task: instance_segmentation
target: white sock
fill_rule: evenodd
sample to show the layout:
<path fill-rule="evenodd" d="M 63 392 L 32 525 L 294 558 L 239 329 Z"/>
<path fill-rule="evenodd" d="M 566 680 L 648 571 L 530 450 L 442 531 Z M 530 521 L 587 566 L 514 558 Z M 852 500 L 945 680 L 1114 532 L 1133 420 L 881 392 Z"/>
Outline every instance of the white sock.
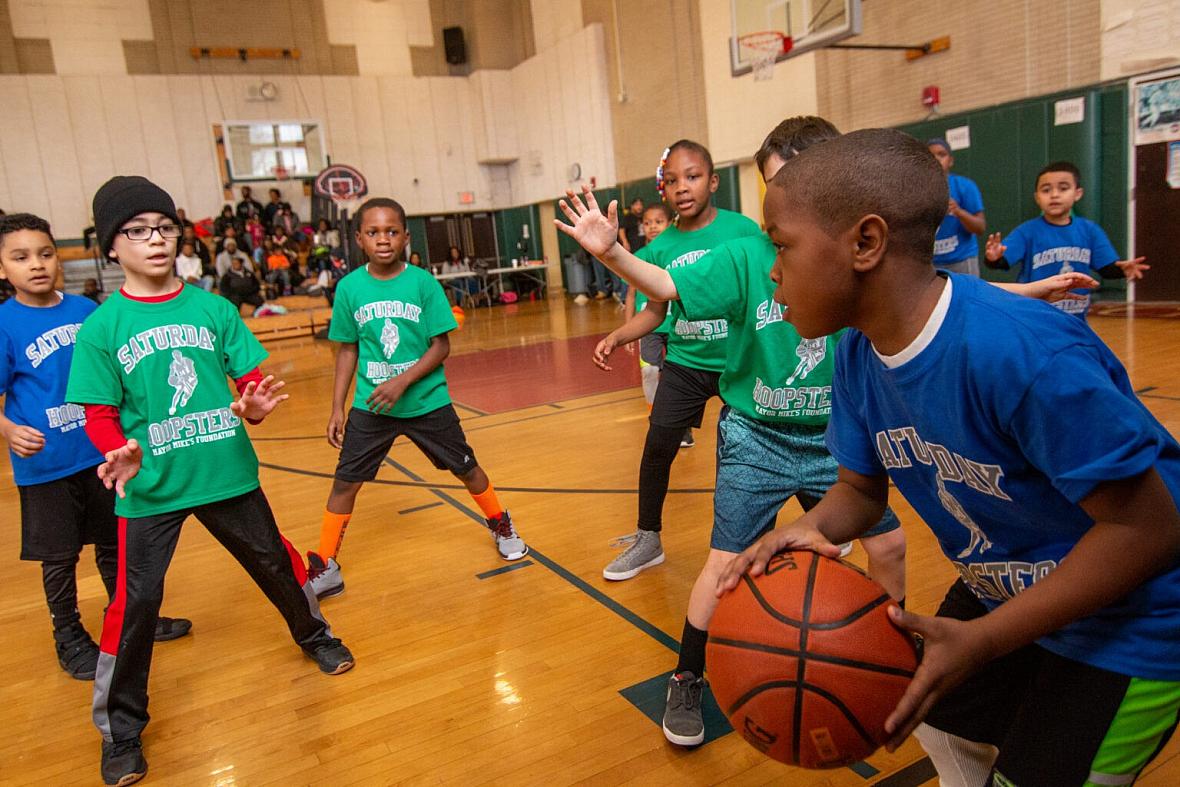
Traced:
<path fill-rule="evenodd" d="M 659 368 L 651 365 L 646 365 L 641 368 L 641 376 L 642 386 L 645 398 L 649 405 L 653 403 L 656 390 L 659 382 L 660 372 Z"/>
<path fill-rule="evenodd" d="M 984 787 L 989 779 L 992 767 L 998 755 L 998 748 L 989 744 L 971 741 L 922 723 L 914 730 L 914 735 L 930 758 L 938 773 L 941 787 Z"/>

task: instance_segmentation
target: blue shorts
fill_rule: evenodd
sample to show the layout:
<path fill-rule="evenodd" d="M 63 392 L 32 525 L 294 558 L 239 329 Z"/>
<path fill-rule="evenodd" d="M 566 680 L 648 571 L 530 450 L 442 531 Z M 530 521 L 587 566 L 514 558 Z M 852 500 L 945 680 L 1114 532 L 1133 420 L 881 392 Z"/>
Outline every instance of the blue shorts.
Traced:
<path fill-rule="evenodd" d="M 837 480 L 838 465 L 824 445 L 824 427 L 784 424 L 772 424 L 755 420 L 727 406 L 722 409 L 718 423 L 717 444 L 717 472 L 714 499 L 714 523 L 711 540 L 711 548 L 734 553 L 743 551 L 762 535 L 775 527 L 778 512 L 792 496 L 796 496 L 805 511 L 810 510 Z M 897 529 L 901 523 L 888 506 L 882 519 L 859 537 L 877 536 Z"/>

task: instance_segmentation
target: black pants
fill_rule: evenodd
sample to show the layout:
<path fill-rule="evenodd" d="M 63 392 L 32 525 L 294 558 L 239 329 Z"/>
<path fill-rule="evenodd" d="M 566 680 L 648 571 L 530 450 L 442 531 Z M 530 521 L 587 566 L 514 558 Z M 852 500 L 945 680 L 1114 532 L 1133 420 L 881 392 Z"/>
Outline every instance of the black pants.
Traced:
<path fill-rule="evenodd" d="M 700 427 L 708 399 L 719 395 L 719 373 L 701 370 L 665 361 L 649 419 L 649 427 L 640 466 L 637 525 L 640 530 L 659 532 L 662 526 L 662 508 L 667 494 L 671 466 L 677 454 L 684 431 L 689 427 Z"/>
<path fill-rule="evenodd" d="M 76 565 L 79 559 L 76 555 L 72 560 L 42 561 L 43 585 L 55 632 L 68 633 L 81 623 L 77 603 Z M 109 600 L 114 597 L 117 575 L 117 547 L 95 545 L 95 561 Z"/>
<path fill-rule="evenodd" d="M 93 701 L 93 718 L 106 740 L 122 741 L 137 737 L 149 721 L 147 684 L 154 644 L 154 632 L 163 592 L 164 579 L 186 517 L 193 514 L 237 560 L 284 617 L 294 640 L 306 651 L 333 638 L 322 616 L 299 554 L 280 534 L 267 500 L 259 488 L 237 497 L 166 514 L 119 520 L 119 560 L 116 593 L 105 617 Z"/>

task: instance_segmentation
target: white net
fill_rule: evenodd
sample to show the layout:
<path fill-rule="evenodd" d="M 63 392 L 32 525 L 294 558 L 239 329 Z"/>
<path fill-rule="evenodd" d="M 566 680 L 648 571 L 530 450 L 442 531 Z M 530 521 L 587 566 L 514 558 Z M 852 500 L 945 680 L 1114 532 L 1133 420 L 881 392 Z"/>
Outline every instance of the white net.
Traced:
<path fill-rule="evenodd" d="M 750 64 L 755 81 L 767 81 L 773 79 L 774 69 L 778 57 L 784 50 L 782 34 L 775 32 L 762 32 L 741 37 L 738 41 L 739 47 L 743 61 Z"/>

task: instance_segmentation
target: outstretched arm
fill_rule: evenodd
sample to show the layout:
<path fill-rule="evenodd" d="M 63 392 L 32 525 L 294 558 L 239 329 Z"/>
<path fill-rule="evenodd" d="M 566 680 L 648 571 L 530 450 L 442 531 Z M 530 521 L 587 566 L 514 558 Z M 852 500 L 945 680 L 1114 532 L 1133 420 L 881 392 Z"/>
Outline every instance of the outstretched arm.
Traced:
<path fill-rule="evenodd" d="M 612 367 L 608 365 L 609 356 L 618 346 L 627 344 L 651 333 L 664 321 L 668 303 L 659 301 L 649 301 L 647 307 L 639 312 L 622 326 L 609 334 L 596 347 L 593 354 L 593 363 L 605 371 L 611 371 Z"/>
<path fill-rule="evenodd" d="M 1016 294 L 1052 303 L 1062 300 L 1083 300 L 1086 296 L 1070 292 L 1074 289 L 1092 289 L 1099 286 L 1098 281 L 1083 273 L 1073 272 L 1056 275 L 1042 280 L 1025 283 L 990 282 L 995 286 Z"/>
<path fill-rule="evenodd" d="M 634 255 L 618 242 L 617 201 L 611 201 L 604 215 L 588 186 L 583 186 L 582 200 L 571 190 L 567 190 L 567 200 L 561 200 L 559 206 L 572 224 L 567 224 L 558 219 L 553 220 L 558 229 L 575 240 L 588 252 L 600 260 L 613 271 L 653 300 L 667 301 L 678 299 L 678 293 L 670 275 L 663 269 L 645 262 Z"/>

